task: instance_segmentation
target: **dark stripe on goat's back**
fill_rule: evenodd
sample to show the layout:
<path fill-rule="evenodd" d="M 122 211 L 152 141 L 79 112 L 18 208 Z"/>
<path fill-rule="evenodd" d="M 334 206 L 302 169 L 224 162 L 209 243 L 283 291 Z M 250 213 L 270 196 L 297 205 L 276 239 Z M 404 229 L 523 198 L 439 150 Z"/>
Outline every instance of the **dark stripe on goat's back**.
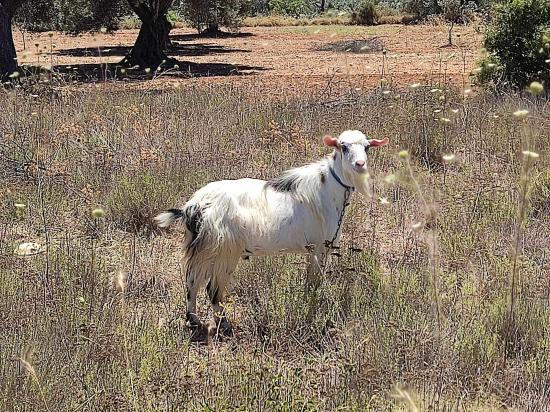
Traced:
<path fill-rule="evenodd" d="M 185 221 L 187 228 L 193 235 L 193 241 L 196 239 L 200 232 L 203 220 L 203 211 L 202 207 L 198 204 L 194 204 L 187 207 L 183 212 L 185 215 Z"/>
<path fill-rule="evenodd" d="M 283 192 L 295 192 L 300 180 L 300 176 L 295 175 L 291 174 L 284 174 L 268 181 L 267 180 L 266 186 L 271 188 L 276 191 Z"/>

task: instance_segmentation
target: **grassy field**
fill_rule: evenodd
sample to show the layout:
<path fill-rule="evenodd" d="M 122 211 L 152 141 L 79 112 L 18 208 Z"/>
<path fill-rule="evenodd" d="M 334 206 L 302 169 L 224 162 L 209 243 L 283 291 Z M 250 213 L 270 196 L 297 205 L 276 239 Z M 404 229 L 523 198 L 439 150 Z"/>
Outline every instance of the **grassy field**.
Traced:
<path fill-rule="evenodd" d="M 550 209 L 550 109 L 547 102 L 527 96 L 469 95 L 423 87 L 399 92 L 357 92 L 324 101 L 299 96 L 282 100 L 264 99 L 262 94 L 241 94 L 237 88 L 218 86 L 209 88 L 161 91 L 127 91 L 87 88 L 34 97 L 17 90 L 0 94 L 0 217 L 0 411 L 152 410 L 254 411 L 513 410 L 545 410 L 550 402 L 550 288 L 548 272 Z M 257 258 L 240 263 L 232 286 L 229 313 L 236 329 L 234 339 L 205 346 L 190 345 L 183 319 L 184 289 L 180 273 L 179 252 L 182 229 L 161 234 L 152 227 L 151 218 L 158 211 L 181 203 L 203 184 L 216 179 L 250 176 L 267 178 L 325 155 L 320 136 L 358 128 L 373 137 L 391 137 L 390 147 L 372 154 L 373 197 L 356 199 L 347 216 L 340 257 L 333 256 L 319 292 L 317 310 L 308 317 L 311 299 L 303 294 L 304 257 Z M 14 251 L 24 242 L 36 242 L 41 248 L 38 254 L 19 256 Z M 512 115 L 518 109 L 530 110 L 526 119 Z M 91 217 L 94 208 L 105 209 L 105 217 Z M 201 297 L 201 314 L 207 314 L 206 298 Z"/>

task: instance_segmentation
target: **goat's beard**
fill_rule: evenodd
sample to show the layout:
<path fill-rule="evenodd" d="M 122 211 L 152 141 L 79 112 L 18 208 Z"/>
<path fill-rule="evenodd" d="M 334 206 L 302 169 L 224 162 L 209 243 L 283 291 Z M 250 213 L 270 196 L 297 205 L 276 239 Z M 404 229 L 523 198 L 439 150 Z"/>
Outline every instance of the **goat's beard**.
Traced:
<path fill-rule="evenodd" d="M 368 198 L 372 196 L 371 181 L 369 173 L 360 174 L 355 172 L 351 172 L 348 177 L 349 181 L 351 181 L 357 192 Z"/>

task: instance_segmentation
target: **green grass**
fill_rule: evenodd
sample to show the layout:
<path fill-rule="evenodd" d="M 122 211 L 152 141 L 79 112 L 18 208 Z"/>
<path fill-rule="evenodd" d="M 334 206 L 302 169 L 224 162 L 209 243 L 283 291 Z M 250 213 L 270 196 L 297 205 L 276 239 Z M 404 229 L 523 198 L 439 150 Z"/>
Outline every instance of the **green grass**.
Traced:
<path fill-rule="evenodd" d="M 153 93 L 132 91 L 112 93 L 90 88 L 50 97 L 30 98 L 18 90 L 0 95 L 0 129 L 4 135 L 0 150 L 0 410 L 196 410 L 357 411 L 403 410 L 408 394 L 419 409 L 485 410 L 491 408 L 544 409 L 549 400 L 550 318 L 546 265 L 550 219 L 546 199 L 549 164 L 548 105 L 541 101 L 481 94 L 465 100 L 454 92 L 429 93 L 419 88 L 390 98 L 376 91 L 356 97 L 355 105 L 327 105 L 306 97 L 267 102 L 263 95 L 246 95 L 221 87 Z M 150 218 L 159 210 L 179 204 L 205 183 L 220 178 L 270 177 L 287 168 L 311 161 L 328 152 L 320 144 L 323 133 L 337 133 L 349 127 L 363 130 L 373 137 L 390 136 L 391 146 L 372 153 L 370 165 L 375 184 L 373 199 L 357 199 L 346 220 L 340 258 L 333 257 L 319 292 L 319 306 L 310 322 L 306 321 L 309 305 L 303 294 L 305 259 L 299 256 L 260 258 L 242 262 L 236 273 L 228 309 L 236 330 L 234 339 L 207 347 L 190 345 L 183 320 L 184 291 L 179 260 L 181 229 L 162 234 L 150 227 Z M 541 154 L 530 173 L 530 197 L 519 259 L 519 285 L 513 325 L 507 323 L 509 288 L 522 163 L 521 150 L 528 148 Z M 431 222 L 397 153 L 408 148 L 413 175 L 437 217 Z M 12 253 L 20 243 L 30 241 L 49 246 L 44 254 L 22 258 Z M 112 286 L 121 272 L 129 276 L 123 295 Z M 521 121 L 510 116 L 519 107 L 528 107 L 531 116 Z M 437 281 L 440 318 L 434 313 L 433 273 Z M 435 122 L 433 110 L 439 109 L 453 120 L 449 123 Z M 456 153 L 457 163 L 442 163 L 441 154 Z M 107 216 L 94 220 L 90 210 L 103 207 Z M 199 303 L 203 320 L 209 313 L 204 295 Z M 427 225 L 419 232 L 411 228 L 419 220 Z M 396 174 L 397 184 L 386 183 L 385 176 Z M 16 211 L 15 202 L 26 203 L 25 210 Z M 383 206 L 378 198 L 386 197 L 391 203 Z"/>

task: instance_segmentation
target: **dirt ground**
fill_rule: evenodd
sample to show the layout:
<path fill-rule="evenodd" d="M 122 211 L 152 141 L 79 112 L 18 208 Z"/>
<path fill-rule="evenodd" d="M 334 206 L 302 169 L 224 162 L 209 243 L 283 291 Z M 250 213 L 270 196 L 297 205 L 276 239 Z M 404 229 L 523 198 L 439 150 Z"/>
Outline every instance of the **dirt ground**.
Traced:
<path fill-rule="evenodd" d="M 469 82 L 469 75 L 481 48 L 482 33 L 473 26 L 456 27 L 453 32 L 454 46 L 447 46 L 447 27 L 432 25 L 384 25 L 375 27 L 341 26 L 262 27 L 244 28 L 240 35 L 218 38 L 201 38 L 192 29 L 174 29 L 171 34 L 173 46 L 169 54 L 181 62 L 181 73 L 168 73 L 147 84 L 159 87 L 219 83 L 228 83 L 251 87 L 269 87 L 270 93 L 291 89 L 295 91 L 325 88 L 332 78 L 334 84 L 367 88 L 380 84 L 381 77 L 395 85 L 406 85 L 417 82 L 436 84 L 449 82 L 464 88 Z M 100 70 L 98 64 L 119 62 L 132 46 L 138 30 L 122 30 L 114 33 L 92 33 L 74 36 L 55 33 L 25 34 L 24 42 L 21 32 L 14 33 L 20 63 L 53 66 L 61 71 L 82 71 L 92 80 Z"/>

